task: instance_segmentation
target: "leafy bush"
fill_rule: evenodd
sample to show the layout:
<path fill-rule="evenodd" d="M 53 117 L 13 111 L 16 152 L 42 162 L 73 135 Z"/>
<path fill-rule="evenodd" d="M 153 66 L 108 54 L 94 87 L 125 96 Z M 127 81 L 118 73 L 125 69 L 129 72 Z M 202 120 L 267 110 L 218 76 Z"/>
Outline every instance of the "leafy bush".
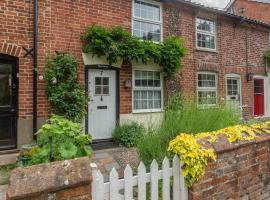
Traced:
<path fill-rule="evenodd" d="M 266 54 L 266 60 L 268 68 L 270 68 L 270 50 L 268 50 Z"/>
<path fill-rule="evenodd" d="M 125 61 L 140 60 L 145 64 L 151 60 L 161 66 L 166 74 L 171 75 L 177 72 L 177 71 L 181 66 L 181 59 L 185 54 L 185 50 L 183 42 L 180 38 L 176 37 L 169 37 L 165 40 L 163 44 L 157 44 L 151 41 L 142 41 L 138 38 L 133 36 L 127 31 L 123 28 L 118 26 L 110 29 L 94 25 L 95 26 L 88 27 L 85 32 L 81 38 L 83 41 L 83 52 L 87 53 L 91 53 L 98 56 L 105 56 L 110 65 L 117 62 L 117 59 L 122 59 Z"/>
<path fill-rule="evenodd" d="M 114 141 L 115 141 L 121 145 L 127 147 L 132 147 L 136 146 L 137 142 L 137 141 L 142 135 L 144 131 L 144 128 L 140 125 L 134 122 L 132 122 L 134 123 L 121 125 L 116 127 L 113 133 L 113 137 Z"/>
<path fill-rule="evenodd" d="M 62 115 L 71 120 L 80 122 L 86 113 L 86 109 L 87 99 L 84 88 L 78 83 L 77 78 L 77 68 L 78 64 L 76 60 L 72 55 L 63 53 L 58 53 L 55 58 L 47 60 L 45 66 L 44 75 L 45 73 L 45 92 L 47 96 L 49 101 L 52 105 L 52 109 L 55 114 Z"/>
<path fill-rule="evenodd" d="M 155 158 L 160 164 L 165 156 L 167 156 L 167 150 L 169 142 L 173 139 L 180 133 L 196 134 L 196 133 L 212 131 L 221 129 L 226 127 L 231 126 L 242 123 L 239 115 L 234 110 L 229 108 L 225 106 L 220 106 L 215 108 L 203 109 L 198 109 L 197 106 L 191 103 L 183 103 L 181 99 L 181 93 L 176 93 L 170 100 L 164 115 L 161 125 L 150 133 L 144 135 L 138 142 L 138 152 L 141 159 L 145 164 L 149 164 Z"/>
<path fill-rule="evenodd" d="M 49 162 L 51 154 L 51 152 L 54 160 L 63 160 L 75 158 L 75 157 L 90 156 L 92 151 L 91 147 L 89 145 L 91 142 L 91 136 L 82 132 L 82 128 L 79 123 L 75 123 L 64 118 L 60 116 L 53 115 L 47 122 L 47 123 L 43 125 L 41 129 L 37 132 L 38 138 L 36 142 L 36 146 L 24 152 L 23 152 L 22 156 L 27 157 L 31 160 L 27 163 L 30 165 Z M 50 145 L 52 146 L 52 153 L 50 149 Z"/>

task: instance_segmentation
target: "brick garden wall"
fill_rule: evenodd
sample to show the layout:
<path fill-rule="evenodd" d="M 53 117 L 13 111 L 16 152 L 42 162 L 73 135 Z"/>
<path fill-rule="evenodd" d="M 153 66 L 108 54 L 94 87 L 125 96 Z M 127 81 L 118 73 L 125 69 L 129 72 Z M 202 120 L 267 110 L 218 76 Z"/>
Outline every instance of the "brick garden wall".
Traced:
<path fill-rule="evenodd" d="M 205 175 L 202 180 L 194 184 L 192 188 L 189 192 L 190 200 L 205 200 L 209 199 L 226 200 L 230 199 L 231 200 L 259 200 L 270 199 L 270 136 L 266 134 L 259 137 L 254 141 L 230 144 L 225 138 L 220 138 L 217 142 L 213 144 L 213 147 L 217 153 L 217 162 L 209 162 Z"/>
<path fill-rule="evenodd" d="M 204 176 L 201 180 L 193 184 L 189 191 L 189 200 L 263 200 L 270 199 L 270 134 L 262 134 L 253 141 L 243 142 L 229 143 L 225 137 L 220 136 L 216 142 L 211 145 L 217 153 L 217 162 L 213 161 L 209 162 Z M 7 200 L 45 200 L 49 199 L 66 200 L 76 200 L 80 199 L 87 200 L 91 200 L 91 185 L 92 179 L 89 158 L 80 158 L 72 160 L 55 162 L 50 164 L 43 164 L 25 168 L 19 168 L 12 171 L 10 182 L 7 193 Z M 209 144 L 204 143 L 207 147 L 209 149 Z"/>
<path fill-rule="evenodd" d="M 7 200 L 75 200 L 91 200 L 91 189 L 92 175 L 91 171 L 89 158 L 85 157 L 67 161 L 60 161 L 49 164 L 45 164 L 37 165 L 27 168 L 19 168 L 14 170 L 11 175 L 10 182 L 7 193 Z"/>

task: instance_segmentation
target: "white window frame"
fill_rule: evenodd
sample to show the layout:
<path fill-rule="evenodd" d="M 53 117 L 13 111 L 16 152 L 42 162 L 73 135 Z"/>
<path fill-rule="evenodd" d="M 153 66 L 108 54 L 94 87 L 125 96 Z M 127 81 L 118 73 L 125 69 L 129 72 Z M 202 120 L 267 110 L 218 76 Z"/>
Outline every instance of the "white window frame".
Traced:
<path fill-rule="evenodd" d="M 218 102 L 218 77 L 217 73 L 211 72 L 197 72 L 196 82 L 197 86 L 197 106 L 200 108 L 214 107 L 217 106 Z M 216 93 L 216 103 L 214 104 L 208 104 L 200 105 L 199 102 L 199 92 L 201 91 L 207 91 L 205 92 L 209 91 L 212 92 L 210 91 L 215 91 Z M 215 87 L 199 87 L 198 84 L 198 80 L 199 82 L 198 78 L 199 74 L 208 74 L 215 75 Z"/>
<path fill-rule="evenodd" d="M 138 21 L 152 24 L 159 25 L 160 25 L 161 29 L 160 40 L 160 42 L 154 41 L 151 42 L 158 43 L 162 43 L 163 41 L 163 8 L 162 3 L 150 0 L 137 0 L 146 3 L 151 4 L 155 6 L 159 6 L 160 8 L 160 21 L 154 20 L 145 19 L 140 17 L 135 16 L 135 0 L 132 0 L 132 36 L 133 34 L 134 26 L 134 22 L 135 20 Z"/>
<path fill-rule="evenodd" d="M 152 69 L 138 68 L 134 68 L 132 71 L 132 113 L 149 113 L 162 112 L 163 110 L 163 103 L 164 99 L 163 97 L 164 93 L 163 80 L 163 75 L 161 71 L 157 69 Z M 161 91 L 161 108 L 157 109 L 134 109 L 134 91 Z M 159 72 L 160 74 L 160 87 L 136 87 L 135 84 L 135 71 L 144 71 Z"/>
<path fill-rule="evenodd" d="M 195 27 L 196 33 L 195 37 L 196 39 L 196 49 L 200 50 L 216 52 L 217 50 L 217 33 L 216 20 L 212 19 L 208 19 L 203 17 L 197 16 L 196 15 L 195 22 Z M 215 47 L 214 49 L 205 47 L 202 47 L 198 46 L 198 33 L 211 36 L 214 36 Z M 214 33 L 206 31 L 200 30 L 197 29 L 197 20 L 198 18 L 209 21 L 212 21 L 214 24 Z"/>

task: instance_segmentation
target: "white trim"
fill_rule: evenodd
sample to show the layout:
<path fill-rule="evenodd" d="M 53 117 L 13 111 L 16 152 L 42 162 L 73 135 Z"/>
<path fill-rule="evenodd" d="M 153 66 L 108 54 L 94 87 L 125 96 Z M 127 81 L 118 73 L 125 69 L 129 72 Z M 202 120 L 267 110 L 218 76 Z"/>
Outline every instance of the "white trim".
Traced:
<path fill-rule="evenodd" d="M 147 69 L 140 67 L 136 66 L 138 67 L 133 67 L 132 72 L 132 113 L 136 114 L 137 113 L 149 113 L 162 112 L 163 110 L 164 96 L 163 98 L 164 92 L 164 88 L 163 84 L 164 80 L 163 81 L 164 77 L 162 73 L 159 69 Z M 157 91 L 161 91 L 161 108 L 159 109 L 134 109 L 134 90 L 138 90 L 143 91 L 141 90 L 150 91 L 148 90 Z M 151 87 L 153 88 L 147 87 L 148 88 L 140 87 L 135 87 L 135 71 L 145 71 L 160 72 L 160 87 Z"/>
<path fill-rule="evenodd" d="M 217 73 L 204 71 L 199 71 L 201 72 L 197 72 L 196 77 L 196 82 L 197 86 L 196 84 L 197 92 L 197 106 L 201 108 L 208 107 L 212 107 L 217 106 L 218 102 L 218 77 Z M 208 91 L 212 92 L 212 91 L 216 92 L 216 104 L 199 105 L 199 94 L 198 96 L 199 91 Z M 208 74 L 215 75 L 215 87 L 198 87 L 198 75 L 200 74 Z"/>
<path fill-rule="evenodd" d="M 240 100 L 240 104 L 241 108 L 240 108 L 242 111 L 242 80 L 240 75 L 238 74 L 234 74 L 230 73 L 232 74 L 226 74 L 225 77 L 226 93 L 226 102 L 227 100 L 227 80 L 228 78 L 232 78 L 239 79 L 239 90 Z"/>
<path fill-rule="evenodd" d="M 146 19 L 145 18 L 137 17 L 135 15 L 135 0 L 132 0 L 132 11 L 131 28 L 131 33 L 133 36 L 134 24 L 134 20 L 136 20 L 142 22 L 158 25 L 160 25 L 161 30 L 160 35 L 160 42 L 154 41 L 152 42 L 157 43 L 162 43 L 163 41 L 163 7 L 162 3 L 150 0 L 136 0 L 146 3 L 151 4 L 155 6 L 159 6 L 160 10 L 160 19 L 159 21 Z"/>
<path fill-rule="evenodd" d="M 213 52 L 217 52 L 217 28 L 216 24 L 217 24 L 215 19 L 209 19 L 198 15 L 196 16 L 195 17 L 195 37 L 196 45 L 195 45 L 197 50 L 208 51 Z M 198 46 L 198 39 L 197 35 L 198 33 L 211 36 L 214 36 L 215 47 L 214 49 L 212 48 L 202 47 Z M 214 33 L 206 31 L 200 30 L 197 29 L 197 20 L 198 18 L 209 21 L 212 21 L 214 26 Z"/>

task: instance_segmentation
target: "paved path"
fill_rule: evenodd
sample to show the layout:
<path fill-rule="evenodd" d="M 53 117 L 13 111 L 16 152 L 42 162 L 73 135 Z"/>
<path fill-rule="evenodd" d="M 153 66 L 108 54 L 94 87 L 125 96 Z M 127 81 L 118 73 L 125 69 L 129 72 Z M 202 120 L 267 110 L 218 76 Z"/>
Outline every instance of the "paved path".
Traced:
<path fill-rule="evenodd" d="M 126 166 L 128 164 L 134 169 L 136 169 L 139 163 L 138 155 L 135 148 L 114 148 L 112 149 L 98 150 L 93 152 L 93 158 L 92 162 L 96 163 L 98 165 L 98 169 L 100 170 L 104 177 L 104 180 L 107 181 L 109 180 L 109 174 L 113 167 L 118 171 L 119 175 L 119 177 L 123 177 L 123 173 Z"/>

